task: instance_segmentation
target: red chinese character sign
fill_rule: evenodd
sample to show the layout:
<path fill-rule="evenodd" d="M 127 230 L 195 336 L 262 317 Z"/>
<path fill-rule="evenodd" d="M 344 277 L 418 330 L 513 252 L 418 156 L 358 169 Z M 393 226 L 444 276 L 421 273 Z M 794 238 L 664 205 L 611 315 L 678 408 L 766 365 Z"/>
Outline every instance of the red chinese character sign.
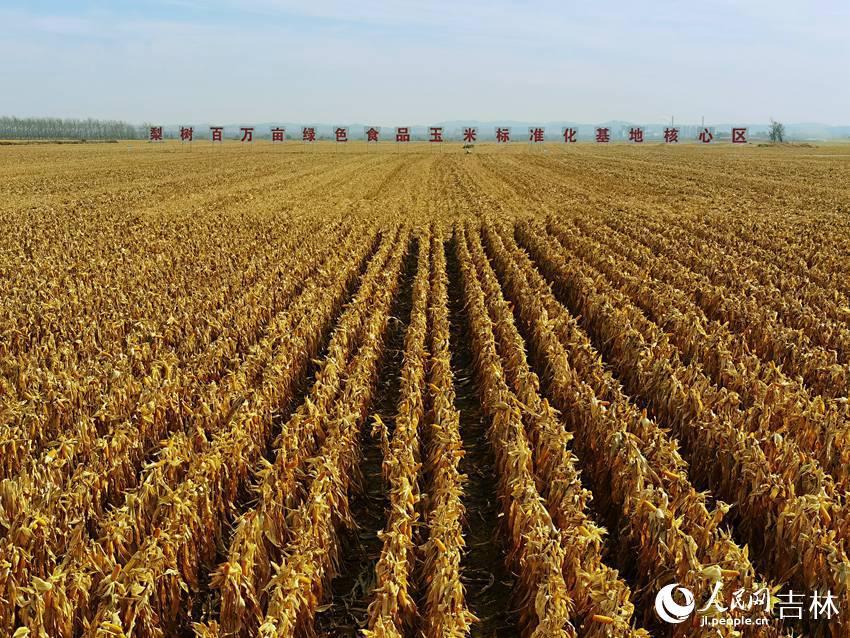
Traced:
<path fill-rule="evenodd" d="M 700 132 L 697 137 L 698 141 L 702 143 L 707 144 L 712 143 L 714 139 L 714 131 L 708 127 L 704 127 Z"/>
<path fill-rule="evenodd" d="M 274 143 L 278 142 L 280 143 L 285 142 L 285 128 L 277 127 L 271 129 L 272 141 Z"/>
<path fill-rule="evenodd" d="M 508 127 L 499 127 L 495 129 L 495 137 L 497 143 L 509 143 L 511 140 L 511 129 Z"/>
<path fill-rule="evenodd" d="M 376 127 L 364 127 L 364 135 L 367 143 L 372 142 L 376 143 L 379 141 L 380 131 L 380 127 Z"/>
<path fill-rule="evenodd" d="M 302 143 L 311 143 L 316 142 L 316 132 L 315 127 L 302 127 Z"/>
<path fill-rule="evenodd" d="M 747 136 L 748 134 L 748 129 L 741 127 L 736 127 L 731 129 L 731 142 L 735 144 L 744 144 L 748 142 Z"/>
<path fill-rule="evenodd" d="M 463 127 L 462 138 L 464 143 L 469 144 L 477 142 L 477 127 Z"/>
<path fill-rule="evenodd" d="M 149 141 L 154 142 L 159 141 L 163 141 L 163 137 L 162 126 L 156 127 L 150 127 L 149 136 Z"/>
<path fill-rule="evenodd" d="M 212 142 L 222 142 L 223 136 L 223 127 L 215 126 L 210 127 L 211 134 L 211 138 Z"/>
<path fill-rule="evenodd" d="M 664 139 L 665 143 L 678 143 L 679 139 L 679 128 L 665 128 L 664 133 Z"/>
<path fill-rule="evenodd" d="M 410 134 L 409 127 L 396 127 L 395 132 L 395 141 L 398 143 L 406 143 L 410 142 Z"/>
<path fill-rule="evenodd" d="M 610 143 L 610 129 L 608 128 L 601 127 L 595 129 L 595 139 L 596 143 Z"/>
<path fill-rule="evenodd" d="M 348 140 L 348 127 L 336 127 L 334 130 L 335 139 L 337 143 L 346 143 Z"/>
<path fill-rule="evenodd" d="M 563 127 L 561 130 L 561 134 L 564 142 L 569 144 L 573 143 L 577 143 L 577 129 L 570 127 Z"/>
<path fill-rule="evenodd" d="M 186 127 L 180 126 L 180 138 L 181 142 L 193 142 L 193 127 Z"/>
<path fill-rule="evenodd" d="M 641 127 L 631 127 L 628 136 L 629 142 L 634 143 L 644 143 L 644 129 Z"/>
<path fill-rule="evenodd" d="M 429 128 L 429 142 L 434 143 L 443 143 L 443 127 L 437 127 L 433 126 Z"/>
<path fill-rule="evenodd" d="M 252 143 L 253 139 L 253 135 L 254 127 L 241 127 L 242 136 L 240 141 L 244 143 Z"/>
<path fill-rule="evenodd" d="M 529 135 L 528 139 L 529 143 L 533 144 L 537 144 L 545 142 L 545 135 L 543 127 L 529 127 L 528 131 Z"/>

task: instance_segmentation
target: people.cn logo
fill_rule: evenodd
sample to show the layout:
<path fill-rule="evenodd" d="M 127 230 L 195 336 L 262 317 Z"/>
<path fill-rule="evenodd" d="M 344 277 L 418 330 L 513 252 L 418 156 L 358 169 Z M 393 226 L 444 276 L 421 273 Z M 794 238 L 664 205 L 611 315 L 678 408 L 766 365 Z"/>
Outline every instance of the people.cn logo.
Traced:
<path fill-rule="evenodd" d="M 693 612 L 695 608 L 695 599 L 693 593 L 688 589 L 673 583 L 664 587 L 658 592 L 655 602 L 655 609 L 657 614 L 663 621 L 673 624 L 678 624 L 684 622 Z M 682 605 L 676 602 L 673 597 L 675 591 L 681 592 L 686 604 Z"/>

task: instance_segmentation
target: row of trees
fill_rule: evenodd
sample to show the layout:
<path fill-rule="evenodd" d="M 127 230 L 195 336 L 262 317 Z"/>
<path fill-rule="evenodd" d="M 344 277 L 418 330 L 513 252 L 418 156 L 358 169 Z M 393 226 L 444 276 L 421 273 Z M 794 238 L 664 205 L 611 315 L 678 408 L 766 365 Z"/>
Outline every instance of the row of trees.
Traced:
<path fill-rule="evenodd" d="M 32 118 L 0 117 L 0 139 L 77 139 L 93 140 L 142 139 L 147 137 L 147 130 L 122 121 L 113 120 L 44 118 Z"/>

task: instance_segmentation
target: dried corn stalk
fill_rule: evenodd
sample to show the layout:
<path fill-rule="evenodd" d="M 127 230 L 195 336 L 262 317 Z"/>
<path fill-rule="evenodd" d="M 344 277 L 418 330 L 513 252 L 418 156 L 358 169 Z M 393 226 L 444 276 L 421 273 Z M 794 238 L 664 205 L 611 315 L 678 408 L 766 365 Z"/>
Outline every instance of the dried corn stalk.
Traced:
<path fill-rule="evenodd" d="M 451 370 L 450 337 L 448 315 L 448 281 L 446 269 L 443 231 L 436 225 L 431 232 L 431 264 L 430 295 L 428 303 L 430 364 L 428 372 L 428 388 L 430 407 L 423 436 L 426 446 L 425 474 L 429 479 L 426 512 L 428 539 L 422 548 L 423 558 L 420 581 L 425 588 L 421 627 L 426 638 L 461 638 L 467 635 L 475 619 L 466 606 L 464 588 L 461 581 L 462 553 L 464 545 L 462 520 L 464 513 L 461 497 L 465 478 L 459 471 L 459 463 L 464 454 L 459 428 L 459 414 L 454 405 L 455 399 L 454 382 Z"/>
<path fill-rule="evenodd" d="M 509 559 L 518 574 L 517 606 L 520 616 L 520 626 L 523 636 L 537 638 L 545 636 L 576 636 L 576 631 L 571 621 L 574 602 L 570 596 L 562 573 L 565 557 L 560 534 L 548 512 L 537 489 L 532 469 L 532 456 L 522 424 L 522 407 L 505 383 L 504 374 L 484 300 L 467 247 L 464 230 L 458 227 L 455 231 L 462 277 L 465 305 L 469 316 L 475 366 L 484 413 L 491 419 L 489 437 L 495 453 L 499 479 L 499 490 L 505 514 L 510 553 Z"/>
<path fill-rule="evenodd" d="M 364 635 L 371 638 L 400 637 L 408 634 L 413 627 L 417 615 L 412 578 L 415 561 L 415 542 L 414 531 L 419 521 L 421 456 L 419 438 L 419 430 L 424 420 L 425 407 L 424 400 L 427 354 L 425 347 L 427 332 L 427 309 L 429 290 L 430 260 L 430 242 L 427 234 L 420 234 L 416 273 L 413 284 L 411 316 L 405 335 L 404 360 L 401 372 L 400 395 L 392 439 L 384 445 L 382 469 L 385 483 L 388 487 L 389 508 L 385 528 L 379 534 L 382 541 L 382 550 L 375 568 L 376 583 L 368 609 L 368 628 Z"/>

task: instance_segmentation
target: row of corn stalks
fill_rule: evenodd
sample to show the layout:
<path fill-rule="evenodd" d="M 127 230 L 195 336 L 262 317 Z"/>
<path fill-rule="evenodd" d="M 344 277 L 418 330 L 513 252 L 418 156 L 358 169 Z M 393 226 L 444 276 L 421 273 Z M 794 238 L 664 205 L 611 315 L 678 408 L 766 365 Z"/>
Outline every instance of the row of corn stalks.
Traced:
<path fill-rule="evenodd" d="M 280 563 L 274 570 L 266 588 L 267 602 L 264 614 L 259 619 L 259 636 L 281 638 L 312 633 L 316 610 L 324 599 L 330 581 L 337 573 L 339 542 L 338 530 L 341 526 L 354 527 L 348 504 L 349 494 L 360 456 L 359 441 L 375 388 L 392 302 L 401 284 L 401 265 L 409 246 L 410 232 L 403 229 L 392 260 L 381 274 L 381 280 L 376 292 L 367 302 L 372 312 L 367 321 L 361 348 L 352 363 L 343 388 L 324 424 L 324 437 L 316 455 L 308 461 L 310 479 L 303 500 L 287 520 L 290 541 L 285 546 Z"/>
<path fill-rule="evenodd" d="M 463 451 L 459 428 L 459 414 L 454 406 L 455 396 L 451 362 L 446 263 L 442 228 L 436 227 L 421 236 L 410 326 L 405 341 L 405 363 L 402 371 L 401 396 L 392 440 L 384 443 L 384 471 L 390 494 L 388 521 L 382 534 L 383 548 L 376 569 L 376 586 L 369 609 L 367 636 L 406 636 L 417 628 L 428 638 L 466 637 L 475 619 L 467 607 L 460 573 L 463 547 L 463 506 L 461 500 L 464 478 L 458 470 Z M 416 547 L 421 509 L 426 524 L 421 547 Z M 424 475 L 420 480 L 419 473 L 423 463 L 420 436 L 425 445 Z M 419 610 L 415 598 L 421 591 L 423 603 Z M 426 484 L 425 498 L 420 491 L 420 481 Z"/>
<path fill-rule="evenodd" d="M 681 438 L 692 455 L 701 461 L 692 465 L 692 475 L 721 498 L 736 505 L 740 529 L 758 550 L 767 575 L 780 581 L 788 580 L 805 590 L 828 589 L 841 600 L 844 622 L 850 613 L 850 564 L 842 544 L 848 533 L 846 511 L 835 493 L 834 484 L 817 463 L 781 434 L 760 438 L 745 429 L 737 395 L 715 387 L 695 363 L 685 365 L 663 332 L 600 275 L 592 276 L 585 266 L 533 222 L 523 223 L 517 227 L 518 236 L 571 311 L 583 317 L 586 327 L 615 368 L 629 393 L 646 402 L 659 422 Z M 834 624 L 828 631 L 840 636 L 840 625 Z"/>
<path fill-rule="evenodd" d="M 812 454 L 835 479 L 839 490 L 846 491 L 850 475 L 850 420 L 847 413 L 847 402 L 818 396 L 813 398 L 808 389 L 796 379 L 790 378 L 774 365 L 768 365 L 749 350 L 743 337 L 718 322 L 709 322 L 702 311 L 683 291 L 696 285 L 685 271 L 667 270 L 665 280 L 653 279 L 652 275 L 669 268 L 666 260 L 657 258 L 646 249 L 642 250 L 631 242 L 599 232 L 592 224 L 577 223 L 582 227 L 579 232 L 573 231 L 567 223 L 547 224 L 547 230 L 566 247 L 602 273 L 654 322 L 663 328 L 675 346 L 690 360 L 698 361 L 716 384 L 738 393 L 746 411 L 748 428 L 764 436 L 774 431 L 793 438 L 805 450 Z M 617 258 L 611 251 L 616 242 Z M 593 241 L 598 232 L 600 241 Z"/>
<path fill-rule="evenodd" d="M 391 436 L 381 427 L 383 457 L 382 472 L 389 499 L 386 525 L 380 536 L 382 547 L 375 569 L 376 583 L 368 609 L 368 636 L 375 638 L 401 637 L 409 634 L 416 620 L 415 586 L 412 582 L 416 560 L 417 527 L 419 523 L 421 504 L 420 470 L 421 464 L 420 429 L 425 427 L 426 369 L 428 361 L 426 342 L 428 327 L 427 310 L 429 295 L 431 247 L 427 235 L 420 236 L 416 272 L 413 284 L 410 320 L 405 336 L 404 359 L 401 374 L 398 408 Z"/>
<path fill-rule="evenodd" d="M 576 445 L 601 509 L 615 522 L 630 545 L 621 550 L 631 560 L 632 549 L 637 550 L 636 573 L 647 622 L 655 593 L 671 582 L 686 583 L 692 591 L 709 594 L 718 580 L 728 593 L 742 587 L 754 592 L 768 586 L 759 581 L 745 551 L 732 542 L 720 527 L 725 507 L 721 504 L 713 512 L 707 509 L 704 495 L 696 491 L 688 480 L 687 467 L 675 445 L 648 415 L 634 406 L 604 366 L 576 322 L 557 301 L 540 275 L 514 242 L 509 231 L 484 228 L 488 250 L 529 339 L 540 368 L 546 370 L 547 388 L 576 435 Z M 675 628 L 675 635 L 688 636 L 701 619 L 696 618 Z M 773 628 L 754 628 L 746 635 L 775 636 Z M 732 628 L 718 627 L 716 635 L 736 635 Z"/>
<path fill-rule="evenodd" d="M 230 263 L 224 262 L 220 270 L 227 278 L 211 273 L 192 283 L 183 279 L 196 273 L 190 265 L 171 263 L 164 274 L 178 280 L 139 282 L 129 291 L 146 290 L 155 285 L 174 294 L 148 296 L 148 302 L 140 300 L 129 315 L 140 318 L 121 332 L 123 337 L 105 335 L 111 326 L 104 316 L 110 311 L 96 306 L 88 309 L 91 326 L 98 326 L 97 343 L 86 344 L 84 334 L 69 338 L 74 347 L 61 345 L 62 326 L 51 325 L 57 343 L 53 350 L 39 348 L 18 354 L 4 366 L 13 370 L 17 391 L 3 396 L 5 420 L 0 429 L 0 479 L 13 477 L 21 470 L 37 471 L 41 468 L 85 463 L 97 437 L 109 437 L 114 426 L 132 417 L 151 392 L 161 383 L 170 381 L 179 367 L 190 363 L 192 358 L 223 334 L 242 308 L 262 293 L 286 284 L 287 270 L 279 268 L 274 260 L 289 260 L 297 248 L 319 229 L 307 227 L 270 244 L 268 251 L 254 250 L 257 257 L 247 262 L 242 250 L 234 252 Z M 79 318 L 72 309 L 65 309 L 64 320 L 78 328 Z M 62 355 L 66 349 L 75 353 L 72 362 Z M 286 298 L 271 299 L 277 303 Z"/>
<path fill-rule="evenodd" d="M 164 437 L 190 427 L 201 428 L 208 436 L 219 413 L 206 411 L 205 403 L 211 403 L 226 386 L 205 385 L 232 371 L 250 344 L 262 335 L 267 323 L 269 304 L 256 304 L 243 310 L 232 331 L 220 337 L 207 349 L 196 354 L 186 368 L 172 367 L 167 374 L 150 376 L 150 385 L 137 414 L 112 426 L 110 435 L 89 440 L 97 433 L 82 434 L 82 426 L 61 437 L 59 451 L 73 447 L 75 452 L 51 457 L 39 468 L 23 472 L 16 478 L 3 481 L 0 504 L 7 533 L 0 548 L 0 557 L 12 566 L 9 579 L 4 580 L 2 591 L 10 592 L 29 582 L 30 577 L 45 578 L 66 552 L 73 539 L 82 539 L 95 529 L 109 506 L 118 503 L 126 490 L 135 488 L 140 467 L 158 441 Z M 309 257 L 303 262 L 315 264 L 310 268 L 292 263 L 295 274 L 311 275 L 315 271 L 318 245 L 307 245 Z M 0 626 L 9 626 L 13 621 L 13 613 L 0 612 Z M 11 594 L 7 599 L 12 610 L 15 598 Z M 355 236 L 348 234 L 348 242 L 354 245 Z M 268 294 L 269 290 L 259 289 L 254 294 Z M 336 231 L 328 236 L 341 238 Z M 317 263 L 329 257 L 327 252 Z"/>
<path fill-rule="evenodd" d="M 672 263 L 689 270 L 695 285 L 686 290 L 703 309 L 708 317 L 729 325 L 732 329 L 744 335 L 754 352 L 782 367 L 788 374 L 801 377 L 813 393 L 835 398 L 846 397 L 850 391 L 850 366 L 837 360 L 837 352 L 818 345 L 804 331 L 786 326 L 765 301 L 769 294 L 765 293 L 757 297 L 752 292 L 753 286 L 731 285 L 710 259 L 719 257 L 720 251 L 712 251 L 713 257 L 702 255 L 691 245 L 695 240 L 682 237 L 677 243 L 667 239 L 664 228 L 655 228 L 651 221 L 647 223 L 649 230 L 658 232 L 643 232 L 638 234 L 623 221 L 615 226 L 659 255 L 669 259 Z"/>
<path fill-rule="evenodd" d="M 592 495 L 582 487 L 577 468 L 577 460 L 570 450 L 572 437 L 547 401 L 541 398 L 539 378 L 531 369 L 526 358 L 525 343 L 513 320 L 511 308 L 507 303 L 498 280 L 483 250 L 477 228 L 467 223 L 467 242 L 486 301 L 509 385 L 523 406 L 523 420 L 532 451 L 537 486 L 561 535 L 561 543 L 567 552 L 564 574 L 574 600 L 576 624 L 583 636 L 631 635 L 630 624 L 634 609 L 629 588 L 619 579 L 617 573 L 601 561 L 603 533 L 585 514 Z"/>
<path fill-rule="evenodd" d="M 81 534 L 74 538 L 58 567 L 43 578 L 32 577 L 21 613 L 21 624 L 34 628 L 48 627 L 48 635 L 65 636 L 77 635 L 86 628 L 102 597 L 116 597 L 130 567 L 144 573 L 156 574 L 156 562 L 146 562 L 142 551 L 153 551 L 162 565 L 177 558 L 166 554 L 160 545 L 174 539 L 150 534 L 161 533 L 169 521 L 191 513 L 186 503 L 220 501 L 206 516 L 193 515 L 194 525 L 183 528 L 183 536 L 203 522 L 211 525 L 206 533 L 196 532 L 198 548 L 213 548 L 221 521 L 216 512 L 225 513 L 239 489 L 243 474 L 252 467 L 243 462 L 264 450 L 273 415 L 288 403 L 322 341 L 370 249 L 364 238 L 351 235 L 321 271 L 307 283 L 304 291 L 285 312 L 275 318 L 263 338 L 239 366 L 216 384 L 208 385 L 183 428 L 165 441 L 161 458 L 146 468 L 138 490 L 126 492 L 123 505 L 103 519 L 91 541 L 86 542 Z M 181 558 L 186 571 L 194 565 L 190 554 Z M 50 587 L 50 597 L 41 596 L 41 590 Z M 192 539 L 183 538 L 186 547 Z"/>
<path fill-rule="evenodd" d="M 499 492 L 505 513 L 510 563 L 519 577 L 516 597 L 521 633 L 525 636 L 576 636 L 575 593 L 569 589 L 565 575 L 565 566 L 575 547 L 564 547 L 562 535 L 553 520 L 539 491 L 534 470 L 534 457 L 524 426 L 523 413 L 531 409 L 523 405 L 508 385 L 503 362 L 476 268 L 469 250 L 465 229 L 457 228 L 455 232 L 465 305 L 468 316 L 478 384 L 484 413 L 492 420 L 488 434 L 495 453 L 499 479 Z M 591 621 L 605 627 L 617 624 L 618 618 L 600 615 L 591 617 Z M 581 518 L 584 514 L 580 506 L 573 511 Z M 499 321 L 512 321 L 510 316 L 502 316 Z"/>
<path fill-rule="evenodd" d="M 250 635 L 256 633 L 264 606 L 264 591 L 272 575 L 272 564 L 280 562 L 281 549 L 291 538 L 286 514 L 302 504 L 305 494 L 299 483 L 307 476 L 306 465 L 319 451 L 327 436 L 328 424 L 339 409 L 338 399 L 345 390 L 346 378 L 356 366 L 358 352 L 368 335 L 372 313 L 371 304 L 387 281 L 384 271 L 397 269 L 403 250 L 403 243 L 393 235 L 386 238 L 368 268 L 355 297 L 338 322 L 308 397 L 282 427 L 274 445 L 274 461 L 260 472 L 255 490 L 258 504 L 237 520 L 227 553 L 227 560 L 219 565 L 212 578 L 212 587 L 220 591 L 221 607 L 219 626 L 225 635 Z"/>
<path fill-rule="evenodd" d="M 461 638 L 467 635 L 475 619 L 466 606 L 465 592 L 461 580 L 461 564 L 464 545 L 463 532 L 464 511 L 461 499 L 465 477 L 460 473 L 459 464 L 464 452 L 459 428 L 460 416 L 455 406 L 454 382 L 451 369 L 450 332 L 448 309 L 448 282 L 445 253 L 445 238 L 441 227 L 434 227 L 431 237 L 430 297 L 428 307 L 430 363 L 427 376 L 429 410 L 423 436 L 426 447 L 425 470 L 427 493 L 425 513 L 428 537 L 422 548 L 422 576 L 420 580 L 424 583 L 422 632 L 426 638 Z"/>
<path fill-rule="evenodd" d="M 680 241 L 683 235 L 690 235 L 700 243 L 690 243 L 706 259 L 716 259 L 716 272 L 700 269 L 717 283 L 726 286 L 734 294 L 740 294 L 744 288 L 757 301 L 776 311 L 777 316 L 786 326 L 801 330 L 817 345 L 836 352 L 840 362 L 846 364 L 850 355 L 850 332 L 847 325 L 848 299 L 835 284 L 824 286 L 808 279 L 811 269 L 799 268 L 809 260 L 815 261 L 818 256 L 809 255 L 804 259 L 800 254 L 790 265 L 787 260 L 777 259 L 776 254 L 751 243 L 745 243 L 738 236 L 713 233 L 684 217 L 679 227 L 671 228 L 666 236 L 675 241 Z M 820 249 L 823 254 L 831 251 Z M 792 272 L 795 265 L 798 272 Z"/>

